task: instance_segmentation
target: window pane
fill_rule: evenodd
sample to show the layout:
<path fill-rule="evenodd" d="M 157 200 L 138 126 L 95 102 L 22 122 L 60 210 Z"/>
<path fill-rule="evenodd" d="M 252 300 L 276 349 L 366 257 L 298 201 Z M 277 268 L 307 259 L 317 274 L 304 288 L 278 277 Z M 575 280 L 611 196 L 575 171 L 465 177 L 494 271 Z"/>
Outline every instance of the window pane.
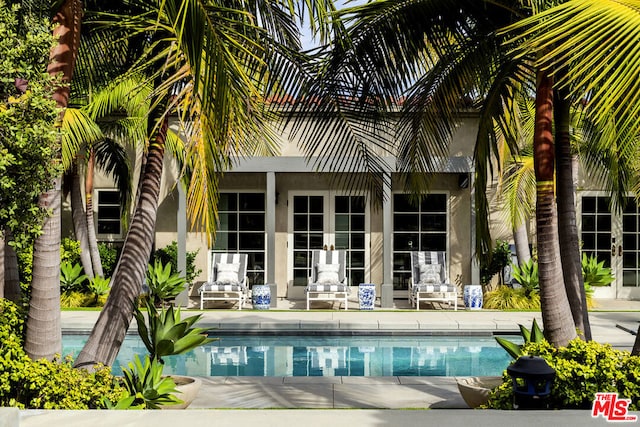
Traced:
<path fill-rule="evenodd" d="M 294 196 L 294 212 L 297 213 L 308 213 L 308 200 L 306 196 Z"/>
<path fill-rule="evenodd" d="M 419 239 L 417 233 L 398 233 L 394 235 L 394 250 L 403 250 L 407 251 L 418 250 L 418 243 Z"/>
<path fill-rule="evenodd" d="M 308 217 L 305 215 L 294 215 L 293 222 L 294 231 L 304 231 L 308 230 Z"/>
<path fill-rule="evenodd" d="M 233 211 L 237 210 L 237 195 L 234 193 L 220 193 L 219 197 L 218 206 L 218 211 Z"/>
<path fill-rule="evenodd" d="M 419 231 L 419 216 L 415 214 L 394 214 L 394 231 Z"/>
<path fill-rule="evenodd" d="M 309 207 L 310 207 L 309 211 L 312 213 L 323 213 L 324 211 L 323 197 L 321 196 L 310 196 L 309 199 Z"/>
<path fill-rule="evenodd" d="M 409 195 L 401 194 L 394 194 L 394 212 L 418 212 L 418 205 L 410 203 Z"/>
<path fill-rule="evenodd" d="M 351 237 L 351 248 L 354 249 L 364 249 L 365 247 L 365 238 L 364 234 L 358 233 L 356 234 L 352 234 Z"/>
<path fill-rule="evenodd" d="M 422 231 L 441 231 L 446 229 L 446 214 L 425 214 L 421 216 L 422 225 Z"/>
<path fill-rule="evenodd" d="M 353 196 L 355 197 L 351 197 L 351 213 L 360 213 L 364 214 L 365 212 L 365 197 L 363 196 Z"/>
<path fill-rule="evenodd" d="M 610 231 L 611 229 L 611 216 L 609 215 L 599 215 L 597 218 L 597 229 L 599 232 L 606 231 Z"/>
<path fill-rule="evenodd" d="M 99 221 L 98 224 L 98 234 L 120 234 L 120 222 L 118 221 Z"/>
<path fill-rule="evenodd" d="M 309 218 L 309 230 L 312 231 L 324 231 L 324 216 L 322 215 L 310 215 Z"/>
<path fill-rule="evenodd" d="M 265 231 L 265 217 L 263 213 L 256 214 L 252 214 L 240 213 L 240 223 L 239 230 L 244 231 Z"/>
<path fill-rule="evenodd" d="M 308 237 L 306 234 L 301 234 L 295 233 L 293 239 L 294 237 L 294 249 L 307 249 Z"/>
<path fill-rule="evenodd" d="M 302 267 L 306 268 L 308 265 L 308 253 L 305 249 L 305 251 L 294 251 L 294 267 Z"/>
<path fill-rule="evenodd" d="M 586 196 L 582 198 L 582 211 L 586 213 L 594 213 L 596 205 L 595 201 L 595 197 L 590 196 Z"/>
<path fill-rule="evenodd" d="M 623 230 L 626 232 L 636 232 L 637 230 L 637 225 L 638 217 L 635 215 L 623 215 Z"/>
<path fill-rule="evenodd" d="M 338 213 L 349 213 L 349 197 L 347 196 L 336 196 L 335 199 L 335 212 Z"/>
<path fill-rule="evenodd" d="M 421 206 L 423 212 L 446 212 L 446 195 L 442 194 L 431 194 L 423 199 Z"/>
<path fill-rule="evenodd" d="M 335 230 L 338 231 L 349 231 L 349 216 L 347 215 L 336 215 L 335 218 Z"/>
<path fill-rule="evenodd" d="M 265 246 L 265 237 L 263 233 L 239 233 L 239 250 L 264 250 Z"/>
<path fill-rule="evenodd" d="M 364 268 L 365 264 L 365 252 L 361 251 L 351 251 L 350 255 L 350 266 L 353 268 Z"/>
<path fill-rule="evenodd" d="M 446 234 L 423 234 L 420 249 L 422 251 L 446 251 Z"/>
<path fill-rule="evenodd" d="M 219 228 L 220 230 L 229 231 L 237 231 L 237 215 L 234 211 L 233 213 L 219 213 L 219 222 L 220 220 Z"/>
<path fill-rule="evenodd" d="M 595 215 L 589 215 L 583 214 L 582 217 L 582 230 L 585 231 L 595 231 L 596 227 Z"/>
<path fill-rule="evenodd" d="M 98 203 L 101 204 L 105 204 L 120 205 L 119 192 L 117 191 L 99 191 L 98 194 Z"/>
<path fill-rule="evenodd" d="M 115 219 L 119 221 L 120 215 L 120 207 L 118 206 L 112 206 L 108 205 L 110 206 L 100 206 L 99 209 L 99 214 L 100 220 L 102 220 Z"/>
<path fill-rule="evenodd" d="M 596 238 L 597 240 L 597 244 L 596 248 L 600 250 L 605 250 L 611 247 L 611 239 L 609 235 L 605 234 L 598 234 Z"/>
<path fill-rule="evenodd" d="M 335 238 L 335 248 L 338 249 L 348 249 L 349 247 L 349 234 L 347 233 L 336 233 Z"/>
<path fill-rule="evenodd" d="M 246 211 L 265 211 L 264 193 L 239 193 L 239 210 Z"/>
<path fill-rule="evenodd" d="M 365 231 L 365 216 L 363 215 L 352 215 L 351 220 L 351 230 L 354 231 Z"/>
<path fill-rule="evenodd" d="M 393 257 L 393 270 L 405 270 L 410 271 L 411 267 L 410 266 L 411 259 L 409 253 L 395 253 Z"/>
<path fill-rule="evenodd" d="M 309 244 L 308 248 L 313 249 L 319 249 L 323 248 L 324 243 L 323 241 L 324 239 L 322 234 L 310 234 L 309 239 Z"/>
<path fill-rule="evenodd" d="M 597 197 L 597 212 L 602 213 L 610 212 L 609 211 L 610 197 Z"/>

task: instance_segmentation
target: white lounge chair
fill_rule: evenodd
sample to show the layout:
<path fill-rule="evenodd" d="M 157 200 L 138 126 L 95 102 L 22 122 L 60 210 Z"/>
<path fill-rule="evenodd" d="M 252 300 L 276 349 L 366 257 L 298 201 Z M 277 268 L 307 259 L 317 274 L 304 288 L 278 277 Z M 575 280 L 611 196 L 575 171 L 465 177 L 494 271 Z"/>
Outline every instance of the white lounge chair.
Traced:
<path fill-rule="evenodd" d="M 210 300 L 229 300 L 238 302 L 238 309 L 241 310 L 248 296 L 247 277 L 246 278 L 248 254 L 230 253 L 217 253 L 209 250 L 208 255 L 208 277 L 207 282 L 203 284 L 199 290 L 200 296 L 200 309 L 204 309 L 204 302 Z"/>
<path fill-rule="evenodd" d="M 411 268 L 412 272 L 411 279 L 409 286 L 409 300 L 412 306 L 418 310 L 421 301 L 439 302 L 453 303 L 455 311 L 457 309 L 458 293 L 457 287 L 449 282 L 445 252 L 437 251 L 417 251 L 411 253 Z"/>
<path fill-rule="evenodd" d="M 321 300 L 338 300 L 344 302 L 344 310 L 348 309 L 348 297 L 350 293 L 350 289 L 346 275 L 346 251 L 342 250 L 314 250 L 312 253 L 311 275 L 305 290 L 307 303 L 307 310 L 310 310 L 310 301 Z"/>

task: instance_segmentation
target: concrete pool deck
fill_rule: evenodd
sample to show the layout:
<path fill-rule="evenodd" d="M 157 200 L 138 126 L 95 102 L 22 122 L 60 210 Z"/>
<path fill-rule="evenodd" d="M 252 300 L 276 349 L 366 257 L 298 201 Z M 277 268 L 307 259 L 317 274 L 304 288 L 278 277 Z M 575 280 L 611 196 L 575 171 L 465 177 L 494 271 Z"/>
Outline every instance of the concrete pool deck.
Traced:
<path fill-rule="evenodd" d="M 437 423 L 441 425 L 504 425 L 514 423 L 510 418 L 518 413 L 510 411 L 458 411 L 469 408 L 459 395 L 455 377 L 201 377 L 202 385 L 194 402 L 176 418 L 169 412 L 145 415 L 143 423 L 138 414 L 131 414 L 124 423 L 109 411 L 109 422 L 94 412 L 79 411 L 76 415 L 84 423 L 74 422 L 74 413 L 70 411 L 20 411 L 20 426 L 85 425 L 147 425 L 157 427 L 186 423 L 191 426 L 206 425 L 287 425 L 324 426 L 329 424 L 354 426 L 369 425 L 413 425 Z M 282 333 L 307 331 L 376 333 L 413 332 L 418 333 L 453 333 L 468 334 L 518 331 L 518 323 L 529 327 L 534 317 L 542 324 L 540 312 L 510 312 L 460 309 L 456 311 L 439 309 L 409 310 L 402 306 L 392 310 L 359 311 L 355 302 L 348 311 L 316 309 L 299 311 L 297 303 L 278 301 L 277 309 L 260 311 L 248 309 L 240 311 L 236 309 L 184 310 L 185 315 L 203 313 L 199 326 L 218 329 L 221 333 L 234 331 Z M 616 348 L 630 350 L 633 345 L 640 315 L 640 301 L 600 300 L 589 316 L 595 341 L 611 343 Z M 526 421 L 520 415 L 518 425 L 541 425 L 546 416 L 553 425 L 605 425 L 605 419 L 591 419 L 589 411 L 527 411 Z M 100 313 L 93 311 L 63 311 L 62 326 L 65 331 L 90 330 Z M 439 409 L 435 411 L 414 410 L 402 411 L 398 409 L 426 409 Z M 86 416 L 94 417 L 96 422 L 89 421 Z M 312 409 L 307 411 L 297 411 L 293 409 Z"/>

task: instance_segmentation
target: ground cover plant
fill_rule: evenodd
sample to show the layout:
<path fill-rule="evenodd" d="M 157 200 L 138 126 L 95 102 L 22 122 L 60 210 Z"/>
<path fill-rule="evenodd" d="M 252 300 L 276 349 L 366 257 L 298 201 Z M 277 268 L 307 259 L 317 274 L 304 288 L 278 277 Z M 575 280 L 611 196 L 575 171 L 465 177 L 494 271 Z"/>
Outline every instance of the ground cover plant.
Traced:
<path fill-rule="evenodd" d="M 638 410 L 640 402 L 640 384 L 636 381 L 640 374 L 640 357 L 632 355 L 628 352 L 614 349 L 608 344 L 603 344 L 593 341 L 586 342 L 576 337 L 564 347 L 555 348 L 545 340 L 526 342 L 522 347 L 522 354 L 542 357 L 556 372 L 548 402 L 551 409 L 590 409 L 597 392 L 616 392 L 622 398 L 632 399 L 628 410 Z M 513 409 L 513 381 L 504 371 L 502 384 L 491 392 L 487 407 L 494 409 Z"/>
<path fill-rule="evenodd" d="M 72 368 L 72 359 L 68 358 L 50 361 L 43 359 L 34 361 L 29 358 L 23 349 L 24 313 L 16 304 L 4 299 L 0 299 L 0 406 L 10 406 L 25 409 L 99 409 L 106 408 L 106 400 L 118 400 L 123 390 L 116 378 L 112 376 L 108 367 L 99 367 L 92 373 L 85 370 Z"/>

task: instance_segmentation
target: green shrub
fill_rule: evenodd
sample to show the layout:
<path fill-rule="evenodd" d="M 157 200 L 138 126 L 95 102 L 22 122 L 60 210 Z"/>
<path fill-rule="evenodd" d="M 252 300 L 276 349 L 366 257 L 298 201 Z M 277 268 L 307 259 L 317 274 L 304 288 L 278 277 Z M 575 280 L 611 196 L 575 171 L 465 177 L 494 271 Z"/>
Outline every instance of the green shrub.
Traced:
<path fill-rule="evenodd" d="M 152 260 L 154 264 L 157 259 L 164 265 L 171 264 L 173 271 L 178 272 L 177 253 L 177 242 L 172 240 L 172 243 L 163 248 L 157 249 L 152 256 Z M 194 278 L 201 273 L 201 269 L 195 270 L 195 259 L 199 251 L 187 252 L 186 255 L 186 272 L 185 276 L 188 286 L 192 286 Z"/>
<path fill-rule="evenodd" d="M 509 247 L 509 243 L 505 241 L 497 241 L 495 246 L 492 251 L 490 259 L 481 261 L 480 272 L 480 283 L 484 286 L 490 283 L 492 278 L 503 270 L 509 263 L 511 259 L 511 251 Z"/>
<path fill-rule="evenodd" d="M 515 264 L 512 264 L 512 274 L 514 278 L 521 286 L 524 290 L 525 295 L 528 296 L 538 292 L 539 286 L 538 263 L 532 259 L 531 259 L 519 266 Z"/>
<path fill-rule="evenodd" d="M 80 256 L 81 250 L 79 241 L 73 239 L 67 238 L 63 238 L 61 242 L 60 254 L 61 256 L 61 262 L 68 262 L 73 265 L 74 264 L 80 264 L 81 262 Z"/>
<path fill-rule="evenodd" d="M 23 350 L 24 315 L 16 305 L 4 299 L 0 299 L 0 406 L 11 406 L 27 409 L 84 409 L 105 408 L 104 399 L 117 400 L 122 393 L 123 389 L 111 374 L 109 368 L 99 366 L 94 373 L 73 368 L 71 358 L 63 361 L 31 360 Z"/>
<path fill-rule="evenodd" d="M 177 272 L 172 272 L 172 265 L 168 262 L 164 267 L 159 259 L 156 259 L 153 266 L 149 263 L 146 276 L 147 285 L 150 291 L 149 296 L 154 304 L 159 305 L 174 299 L 185 289 L 186 280 L 180 276 Z"/>
<path fill-rule="evenodd" d="M 61 261 L 61 272 L 60 281 L 61 291 L 63 293 L 81 290 L 83 282 L 87 279 L 87 275 L 82 274 L 83 268 L 79 263 L 72 264 L 70 261 Z"/>
<path fill-rule="evenodd" d="M 597 392 L 617 392 L 621 398 L 631 399 L 630 410 L 638 410 L 640 401 L 640 384 L 636 381 L 640 376 L 640 357 L 632 355 L 628 352 L 613 349 L 609 344 L 601 344 L 593 341 L 587 342 L 575 338 L 567 346 L 556 349 L 546 341 L 526 344 L 523 348 L 523 353 L 542 357 L 557 372 L 552 387 L 549 402 L 550 407 L 556 409 L 585 409 L 590 408 Z M 496 409 L 511 409 L 513 402 L 513 390 L 511 380 L 505 372 L 504 377 L 505 382 L 492 392 L 487 406 Z"/>
<path fill-rule="evenodd" d="M 593 255 L 587 257 L 586 253 L 583 253 L 581 259 L 583 279 L 584 280 L 585 288 L 592 286 L 607 286 L 611 284 L 614 279 L 610 268 L 604 266 L 604 261 L 598 262 L 597 256 Z"/>
<path fill-rule="evenodd" d="M 528 297 L 524 288 L 515 288 L 505 285 L 501 285 L 494 290 L 486 293 L 483 300 L 483 307 L 487 309 L 493 309 L 504 310 L 508 309 L 523 310 L 534 310 L 540 308 L 540 299 L 537 292 L 529 293 Z"/>
<path fill-rule="evenodd" d="M 98 248 L 103 270 L 104 277 L 112 277 L 120 255 L 121 250 L 122 249 L 118 247 L 111 243 L 99 242 L 98 244 Z"/>

